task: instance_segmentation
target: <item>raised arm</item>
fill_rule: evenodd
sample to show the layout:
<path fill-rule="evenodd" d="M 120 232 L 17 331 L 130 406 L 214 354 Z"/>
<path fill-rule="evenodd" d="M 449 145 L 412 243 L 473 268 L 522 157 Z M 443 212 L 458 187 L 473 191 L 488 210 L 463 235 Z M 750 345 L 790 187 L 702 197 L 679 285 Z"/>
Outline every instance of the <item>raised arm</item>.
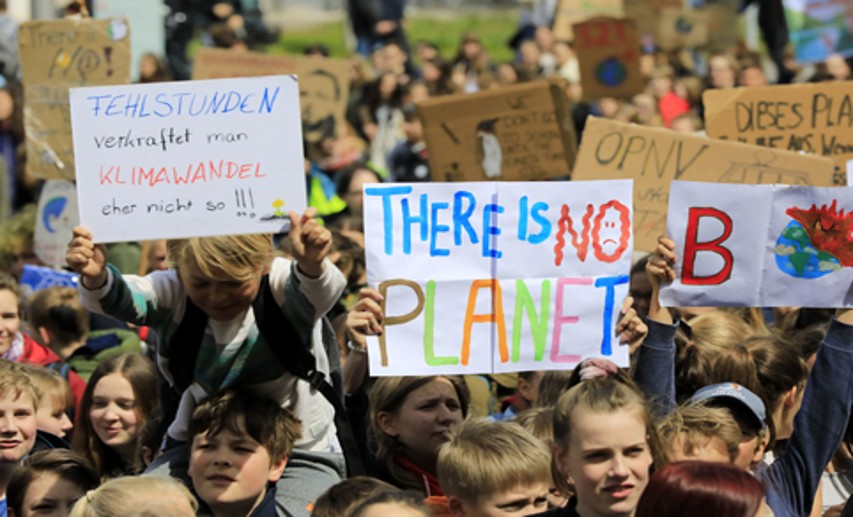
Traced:
<path fill-rule="evenodd" d="M 666 237 L 660 237 L 655 251 L 648 261 L 646 267 L 646 272 L 652 287 L 652 291 L 648 319 L 648 335 L 639 350 L 634 371 L 634 380 L 650 401 L 656 416 L 664 416 L 673 410 L 676 405 L 675 380 L 675 334 L 677 328 L 668 309 L 661 307 L 659 294 L 662 282 L 674 281 L 676 258 L 673 241 Z"/>
<path fill-rule="evenodd" d="M 779 509 L 786 508 L 794 515 L 807 515 L 812 507 L 815 493 L 825 468 L 842 439 L 853 403 L 853 321 L 853 309 L 840 309 L 837 313 L 822 344 L 808 379 L 801 408 L 794 420 L 794 430 L 785 452 L 768 468 L 757 474 L 765 480 L 768 487 L 767 504 L 780 516 Z"/>

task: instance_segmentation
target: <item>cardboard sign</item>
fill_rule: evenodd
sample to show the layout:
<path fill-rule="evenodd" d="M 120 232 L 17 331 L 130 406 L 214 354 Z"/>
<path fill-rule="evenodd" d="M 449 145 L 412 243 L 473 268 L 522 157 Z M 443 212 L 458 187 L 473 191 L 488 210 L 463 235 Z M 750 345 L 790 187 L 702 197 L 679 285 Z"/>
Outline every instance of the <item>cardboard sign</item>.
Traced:
<path fill-rule="evenodd" d="M 65 256 L 67 249 L 67 244 L 73 228 L 79 224 L 76 189 L 74 183 L 64 180 L 49 180 L 44 183 L 40 194 L 36 217 L 34 235 L 34 253 L 46 264 L 53 267 L 61 267 L 65 265 Z"/>
<path fill-rule="evenodd" d="M 37 178 L 74 180 L 75 174 L 68 100 L 68 88 L 81 86 L 126 84 L 129 80 L 130 70 L 129 27 L 125 19 L 100 20 L 83 19 L 77 20 L 33 21 L 21 25 L 18 36 L 23 78 L 25 103 L 24 108 L 28 173 Z"/>
<path fill-rule="evenodd" d="M 276 232 L 289 225 L 287 211 L 303 211 L 306 205 L 305 178 L 298 99 L 299 91 L 295 76 L 160 83 L 115 87 L 73 88 L 70 93 L 75 152 L 79 174 L 77 180 L 81 224 L 91 229 L 97 242 L 164 239 L 198 236 Z"/>
<path fill-rule="evenodd" d="M 710 40 L 710 32 L 711 14 L 705 11 L 678 9 L 664 9 L 659 13 L 656 42 L 661 49 L 668 50 L 674 50 L 684 48 L 707 47 Z"/>
<path fill-rule="evenodd" d="M 555 39 L 570 41 L 574 39 L 573 25 L 597 16 L 606 16 L 618 18 L 625 16 L 625 8 L 622 0 L 560 0 L 556 8 L 552 29 Z"/>
<path fill-rule="evenodd" d="M 573 124 L 562 82 L 538 81 L 479 93 L 437 97 L 418 103 L 417 107 L 424 129 L 424 136 L 428 148 L 434 150 L 428 155 L 433 178 L 442 181 L 498 180 L 502 181 L 535 180 L 568 176 L 576 153 L 576 140 Z"/>
<path fill-rule="evenodd" d="M 707 131 L 710 137 L 750 143 L 770 147 L 823 155 L 832 158 L 843 171 L 847 160 L 853 159 L 853 90 L 847 82 L 822 83 L 726 89 L 722 90 L 706 90 L 703 96 Z"/>
<path fill-rule="evenodd" d="M 510 183 L 498 182 L 366 185 L 364 189 L 368 283 L 383 294 L 384 333 L 368 342 L 371 375 L 420 375 L 446 373 L 482 373 L 571 368 L 585 357 L 604 356 L 623 366 L 628 365 L 628 347 L 619 347 L 614 331 L 621 302 L 627 294 L 632 248 L 631 181 L 605 182 L 556 182 Z"/>
<path fill-rule="evenodd" d="M 709 29 L 709 50 L 713 52 L 721 51 L 725 52 L 736 46 L 741 39 L 739 28 L 741 25 L 741 18 L 739 14 L 739 3 L 731 0 L 720 2 L 704 6 L 701 10 L 710 16 Z"/>
<path fill-rule="evenodd" d="M 849 0 L 783 0 L 785 17 L 787 23 L 790 39 L 795 51 L 795 59 L 800 63 L 811 63 L 823 61 L 833 53 L 848 57 L 853 55 L 853 25 L 849 20 L 853 19 L 853 3 Z"/>
<path fill-rule="evenodd" d="M 666 232 L 666 216 L 669 197 L 669 185 L 672 180 L 682 180 L 753 184 L 762 183 L 774 183 L 813 186 L 832 186 L 834 163 L 824 158 L 681 134 L 664 129 L 648 128 L 591 117 L 587 121 L 573 177 L 577 180 L 635 179 L 635 245 L 638 250 L 653 252 L 658 237 Z"/>
<path fill-rule="evenodd" d="M 323 59 L 277 55 L 267 55 L 254 52 L 238 53 L 222 49 L 202 48 L 196 54 L 192 75 L 192 79 L 206 79 L 294 74 L 299 78 L 304 139 L 309 142 L 316 142 L 326 137 L 335 137 L 346 124 L 345 114 L 348 101 L 349 89 L 350 65 L 345 59 Z"/>
<path fill-rule="evenodd" d="M 583 96 L 587 99 L 597 99 L 603 97 L 630 97 L 644 90 L 645 82 L 640 72 L 639 59 L 640 40 L 634 23 L 626 19 L 598 18 L 574 25 L 575 37 L 575 48 L 579 63 Z"/>
<path fill-rule="evenodd" d="M 679 10 L 684 8 L 685 4 L 684 0 L 624 0 L 625 5 L 624 10 L 624 16 L 635 21 L 639 32 L 642 37 L 655 37 L 658 30 L 658 23 L 661 12 L 666 9 L 672 9 Z"/>
<path fill-rule="evenodd" d="M 676 280 L 661 291 L 662 303 L 668 306 L 746 306 L 853 307 L 853 187 L 825 188 L 770 185 L 722 185 L 677 181 L 672 183 L 667 231 L 676 242 L 676 254 L 679 258 Z"/>

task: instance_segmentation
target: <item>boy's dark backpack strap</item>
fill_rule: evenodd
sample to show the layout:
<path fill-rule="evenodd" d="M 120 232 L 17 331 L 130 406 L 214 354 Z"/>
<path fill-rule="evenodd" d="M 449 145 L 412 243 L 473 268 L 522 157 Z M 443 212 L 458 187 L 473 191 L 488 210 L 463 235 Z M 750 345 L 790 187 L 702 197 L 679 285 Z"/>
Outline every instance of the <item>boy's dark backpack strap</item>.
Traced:
<path fill-rule="evenodd" d="M 204 336 L 207 323 L 209 317 L 187 297 L 184 316 L 172 335 L 169 339 L 169 371 L 173 379 L 175 387 L 179 395 L 193 383 L 196 362 Z"/>
<path fill-rule="evenodd" d="M 347 465 L 348 476 L 365 475 L 358 446 L 352 431 L 341 396 L 325 378 L 324 373 L 316 368 L 316 359 L 310 349 L 309 344 L 302 341 L 290 322 L 284 315 L 274 297 L 270 287 L 268 275 L 263 276 L 260 289 L 261 296 L 256 297 L 253 308 L 259 331 L 286 369 L 294 375 L 308 382 L 312 388 L 319 391 L 335 409 L 334 420 Z"/>

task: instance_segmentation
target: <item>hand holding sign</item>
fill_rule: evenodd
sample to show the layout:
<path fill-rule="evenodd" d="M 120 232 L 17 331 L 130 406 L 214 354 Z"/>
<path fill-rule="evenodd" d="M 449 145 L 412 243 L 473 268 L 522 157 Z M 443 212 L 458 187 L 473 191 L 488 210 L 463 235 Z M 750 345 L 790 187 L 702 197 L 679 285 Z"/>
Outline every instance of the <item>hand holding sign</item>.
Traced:
<path fill-rule="evenodd" d="M 359 291 L 359 300 L 350 310 L 347 315 L 346 324 L 347 335 L 349 339 L 353 341 L 359 349 L 366 351 L 367 342 L 366 335 L 381 335 L 383 331 L 383 316 L 381 304 L 385 299 L 376 289 L 366 288 Z"/>
<path fill-rule="evenodd" d="M 672 324 L 672 319 L 668 310 L 661 307 L 660 296 L 661 284 L 671 282 L 676 279 L 676 269 L 677 257 L 674 252 L 675 244 L 673 240 L 665 236 L 659 236 L 658 244 L 654 252 L 649 258 L 646 264 L 646 273 L 652 288 L 648 317 L 652 320 L 663 323 Z"/>
<path fill-rule="evenodd" d="M 616 326 L 616 334 L 619 338 L 620 344 L 629 346 L 629 350 L 633 354 L 645 339 L 648 333 L 648 327 L 643 321 L 632 307 L 633 303 L 633 298 L 629 296 L 624 300 L 620 314 L 622 316 Z"/>
<path fill-rule="evenodd" d="M 82 226 L 78 226 L 73 229 L 73 236 L 68 246 L 66 261 L 71 268 L 80 275 L 83 286 L 89 289 L 96 289 L 102 287 L 107 282 L 106 259 L 106 249 L 104 245 L 94 245 L 92 232 Z"/>

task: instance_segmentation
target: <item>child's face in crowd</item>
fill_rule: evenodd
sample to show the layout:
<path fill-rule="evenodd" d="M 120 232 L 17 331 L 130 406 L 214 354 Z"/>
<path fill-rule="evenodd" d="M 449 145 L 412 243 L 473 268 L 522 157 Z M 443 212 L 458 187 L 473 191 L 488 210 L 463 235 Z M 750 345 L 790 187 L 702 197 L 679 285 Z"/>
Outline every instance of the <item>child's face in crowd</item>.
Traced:
<path fill-rule="evenodd" d="M 5 354 L 11 347 L 12 343 L 20 328 L 21 321 L 19 315 L 19 303 L 18 298 L 11 290 L 4 289 L 0 291 L 0 355 Z"/>
<path fill-rule="evenodd" d="M 36 413 L 38 429 L 42 430 L 60 437 L 65 437 L 68 431 L 73 428 L 73 424 L 66 413 L 66 407 L 63 394 L 48 394 L 44 395 Z"/>
<path fill-rule="evenodd" d="M 531 485 L 520 485 L 505 491 L 489 495 L 481 496 L 475 504 L 464 502 L 460 500 L 458 504 L 451 503 L 451 510 L 456 516 L 473 517 L 512 517 L 529 515 L 547 510 L 547 498 L 549 487 L 548 481 Z"/>
<path fill-rule="evenodd" d="M 205 431 L 195 436 L 192 442 L 189 473 L 198 496 L 208 504 L 217 514 L 226 511 L 231 515 L 248 515 L 263 497 L 268 482 L 276 482 L 285 468 L 286 459 L 272 460 L 268 450 L 250 436 L 245 430 L 244 418 L 240 416 L 238 423 L 241 433 L 236 434 L 224 427 L 218 434 L 209 437 Z"/>
<path fill-rule="evenodd" d="M 648 481 L 652 457 L 647 440 L 647 431 L 638 410 L 622 409 L 612 413 L 596 413 L 583 409 L 575 409 L 571 419 L 574 423 L 569 443 L 568 450 L 558 450 L 558 456 L 563 471 L 568 473 L 574 482 L 578 501 L 577 509 L 579 514 L 589 517 L 632 514 Z"/>
<path fill-rule="evenodd" d="M 32 450 L 36 437 L 37 427 L 35 402 L 29 393 L 21 392 L 15 399 L 13 390 L 0 394 L 0 463 L 17 463 L 27 455 Z"/>
<path fill-rule="evenodd" d="M 395 413 L 381 412 L 377 415 L 379 426 L 385 434 L 396 438 L 405 446 L 406 451 L 415 462 L 427 465 L 434 464 L 441 446 L 448 441 L 450 429 L 463 420 L 462 408 L 454 385 L 447 378 L 438 377 L 408 394 L 400 408 Z"/>
<path fill-rule="evenodd" d="M 84 495 L 84 491 L 80 486 L 73 482 L 63 478 L 52 472 L 43 471 L 35 475 L 28 487 L 23 499 L 21 517 L 64 517 L 68 515 L 76 501 Z"/>
<path fill-rule="evenodd" d="M 122 455 L 134 453 L 136 445 L 136 439 L 142 426 L 136 407 L 135 395 L 131 383 L 120 373 L 111 373 L 101 378 L 97 383 L 93 391 L 92 402 L 89 414 L 92 426 L 99 439 L 106 445 L 118 451 Z"/>
<path fill-rule="evenodd" d="M 193 259 L 185 259 L 180 265 L 180 278 L 190 300 L 212 319 L 218 321 L 229 321 L 243 314 L 250 307 L 257 295 L 260 285 L 261 276 L 260 272 L 247 282 L 230 279 L 224 272 L 214 271 L 214 277 L 206 276 Z"/>
<path fill-rule="evenodd" d="M 759 435 L 745 433 L 743 438 L 739 446 L 739 451 L 737 456 L 734 461 L 735 465 L 745 470 L 750 471 L 760 462 L 763 456 L 765 445 Z"/>

